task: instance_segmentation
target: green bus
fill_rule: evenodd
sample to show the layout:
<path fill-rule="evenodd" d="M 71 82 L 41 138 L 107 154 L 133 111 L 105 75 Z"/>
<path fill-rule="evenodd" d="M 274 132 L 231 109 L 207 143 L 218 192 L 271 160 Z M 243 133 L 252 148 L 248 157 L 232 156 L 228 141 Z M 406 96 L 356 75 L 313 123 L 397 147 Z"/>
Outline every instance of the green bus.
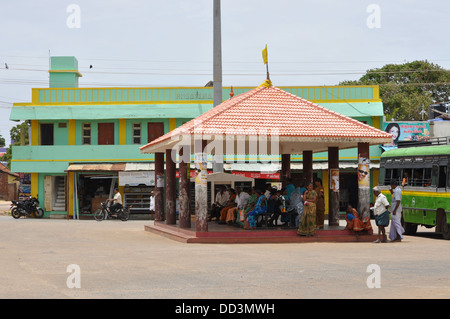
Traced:
<path fill-rule="evenodd" d="M 391 180 L 397 180 L 398 184 L 402 187 L 402 203 L 405 234 L 415 234 L 419 225 L 429 228 L 436 227 L 435 231 L 442 234 L 443 238 L 450 240 L 450 145 L 432 145 L 428 146 L 423 146 L 400 148 L 387 151 L 381 155 L 380 162 L 379 185 L 385 195 L 391 200 L 391 195 L 389 191 Z M 405 178 L 406 185 L 401 186 Z"/>

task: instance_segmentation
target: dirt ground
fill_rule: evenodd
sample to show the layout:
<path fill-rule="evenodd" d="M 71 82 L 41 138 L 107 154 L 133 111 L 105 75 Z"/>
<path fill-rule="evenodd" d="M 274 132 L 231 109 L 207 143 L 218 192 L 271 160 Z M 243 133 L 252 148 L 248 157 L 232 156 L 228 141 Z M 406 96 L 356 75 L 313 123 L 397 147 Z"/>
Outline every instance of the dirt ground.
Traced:
<path fill-rule="evenodd" d="M 0 217 L 0 298 L 172 298 L 206 299 L 211 298 L 257 298 L 296 299 L 313 298 L 354 299 L 429 298 L 446 299 L 450 298 L 450 254 L 448 254 L 450 243 L 420 226 L 418 236 L 406 236 L 401 243 L 318 243 L 282 244 L 184 244 L 144 231 L 144 226 L 153 222 L 148 220 L 108 221 L 22 218 L 17 220 L 5 215 Z M 80 288 L 68 288 L 70 264 L 79 266 Z"/>

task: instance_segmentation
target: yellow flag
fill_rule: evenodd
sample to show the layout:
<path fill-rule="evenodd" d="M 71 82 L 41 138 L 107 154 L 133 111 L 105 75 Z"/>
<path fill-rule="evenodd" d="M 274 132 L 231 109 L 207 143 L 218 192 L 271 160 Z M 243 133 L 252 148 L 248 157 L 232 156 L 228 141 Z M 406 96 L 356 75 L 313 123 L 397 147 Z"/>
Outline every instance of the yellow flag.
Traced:
<path fill-rule="evenodd" d="M 264 64 L 267 64 L 268 62 L 268 58 L 267 45 L 266 45 L 262 52 L 262 53 Z"/>

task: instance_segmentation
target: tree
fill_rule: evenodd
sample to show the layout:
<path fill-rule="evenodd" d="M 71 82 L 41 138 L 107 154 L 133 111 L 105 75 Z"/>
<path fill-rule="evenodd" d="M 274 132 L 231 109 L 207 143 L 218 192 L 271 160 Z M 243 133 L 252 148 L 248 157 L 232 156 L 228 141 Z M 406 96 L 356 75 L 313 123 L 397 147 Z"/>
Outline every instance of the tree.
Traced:
<path fill-rule="evenodd" d="M 0 133 L 0 147 L 4 147 L 6 145 L 5 142 L 5 137 L 4 139 Z"/>
<path fill-rule="evenodd" d="M 450 71 L 446 70 L 440 66 L 426 61 L 414 61 L 402 64 L 387 64 L 381 68 L 368 70 L 365 75 L 356 81 L 345 81 L 340 83 L 340 85 L 379 85 L 380 89 L 380 98 L 382 99 L 384 107 L 384 113 L 388 121 L 393 120 L 399 121 L 404 120 L 422 120 L 422 108 L 427 110 L 429 105 L 438 102 L 445 102 L 449 101 L 450 95 Z"/>
<path fill-rule="evenodd" d="M 21 145 L 21 140 L 22 138 L 21 135 L 23 131 L 23 144 L 28 146 L 29 142 L 29 135 L 28 133 L 30 125 L 30 121 L 25 121 L 11 128 L 10 132 L 10 136 L 12 143 L 12 145 Z"/>
<path fill-rule="evenodd" d="M 5 161 L 7 162 L 7 166 L 10 170 L 11 169 L 12 147 L 12 146 L 21 145 L 22 141 L 25 146 L 29 143 L 29 137 L 28 130 L 30 126 L 30 122 L 28 120 L 17 125 L 10 130 L 11 146 L 6 149 L 6 153 L 0 158 L 1 161 Z M 22 140 L 22 133 L 23 135 L 23 142 Z"/>

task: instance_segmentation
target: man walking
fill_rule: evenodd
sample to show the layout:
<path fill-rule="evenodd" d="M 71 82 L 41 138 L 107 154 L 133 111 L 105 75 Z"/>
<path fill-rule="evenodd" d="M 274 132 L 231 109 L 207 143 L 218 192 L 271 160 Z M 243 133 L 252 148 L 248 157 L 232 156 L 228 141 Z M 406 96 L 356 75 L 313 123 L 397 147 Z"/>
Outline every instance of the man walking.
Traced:
<path fill-rule="evenodd" d="M 379 187 L 374 187 L 373 190 L 376 200 L 373 208 L 376 224 L 378 227 L 378 239 L 373 243 L 387 242 L 385 229 L 389 224 L 389 213 L 388 211 L 389 203 L 385 195 L 381 193 Z"/>
<path fill-rule="evenodd" d="M 155 212 L 155 200 L 154 191 L 151 191 L 150 202 L 150 216 L 153 217 Z"/>
<path fill-rule="evenodd" d="M 396 241 L 400 242 L 403 238 L 402 234 L 405 232 L 401 224 L 402 210 L 401 200 L 402 198 L 402 193 L 401 189 L 398 185 L 398 182 L 395 180 L 391 180 L 391 192 L 392 196 L 391 211 L 391 226 L 390 230 L 389 237 L 392 242 L 396 242 Z"/>

